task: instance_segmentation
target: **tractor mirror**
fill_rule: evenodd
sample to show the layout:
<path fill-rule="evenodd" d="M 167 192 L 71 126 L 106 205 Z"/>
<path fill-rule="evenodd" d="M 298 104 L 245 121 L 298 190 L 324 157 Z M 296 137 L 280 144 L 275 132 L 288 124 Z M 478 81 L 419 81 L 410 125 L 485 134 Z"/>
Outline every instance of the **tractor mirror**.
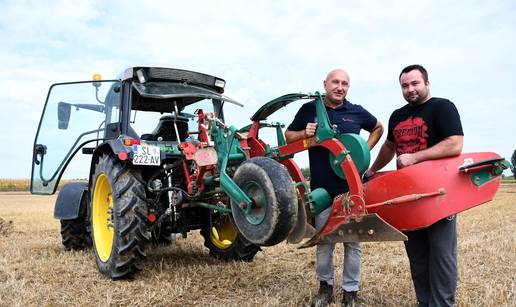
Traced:
<path fill-rule="evenodd" d="M 70 117 L 71 109 L 71 105 L 68 103 L 63 102 L 59 102 L 58 105 L 58 128 L 62 130 L 68 129 L 68 125 Z"/>

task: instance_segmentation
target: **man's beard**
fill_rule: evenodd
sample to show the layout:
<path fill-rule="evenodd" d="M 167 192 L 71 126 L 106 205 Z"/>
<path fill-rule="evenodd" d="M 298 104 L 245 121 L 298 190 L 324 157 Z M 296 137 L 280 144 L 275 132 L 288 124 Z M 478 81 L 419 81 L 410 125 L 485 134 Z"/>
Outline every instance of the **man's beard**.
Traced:
<path fill-rule="evenodd" d="M 418 97 L 414 100 L 409 99 L 411 98 L 405 97 L 405 99 L 409 104 L 414 105 L 419 105 L 423 103 L 427 100 L 427 96 L 429 95 L 423 96 L 418 93 L 416 96 Z"/>

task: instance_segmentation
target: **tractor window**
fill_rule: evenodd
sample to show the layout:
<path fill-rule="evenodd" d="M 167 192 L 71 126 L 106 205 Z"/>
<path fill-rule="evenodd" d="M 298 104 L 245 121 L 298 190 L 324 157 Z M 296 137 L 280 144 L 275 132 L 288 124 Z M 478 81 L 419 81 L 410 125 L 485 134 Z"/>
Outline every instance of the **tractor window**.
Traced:
<path fill-rule="evenodd" d="M 207 112 L 214 112 L 214 107 L 213 103 L 211 99 L 206 99 L 190 105 L 188 105 L 183 109 L 182 113 L 186 114 L 193 115 L 195 114 L 196 110 L 201 109 L 206 113 Z M 188 125 L 189 131 L 198 131 L 198 118 L 196 117 L 189 120 Z"/>
<path fill-rule="evenodd" d="M 131 126 L 140 137 L 143 135 L 151 135 L 155 134 L 161 121 L 171 118 L 175 113 L 172 108 L 166 111 L 151 111 L 131 110 Z M 214 104 L 211 99 L 204 99 L 188 105 L 181 110 L 178 110 L 183 121 L 187 121 L 188 127 L 188 131 L 193 132 L 198 131 L 197 118 L 195 115 L 195 111 L 200 108 L 207 112 L 214 112 Z M 157 103 L 155 104 L 169 103 L 161 99 L 162 100 L 154 99 L 148 99 L 147 97 L 146 102 L 148 104 Z M 151 139 L 155 139 L 155 137 L 149 136 L 143 136 L 143 138 Z M 173 129 L 171 125 L 170 129 Z"/>
<path fill-rule="evenodd" d="M 104 138 L 106 124 L 118 122 L 119 111 L 119 83 L 115 81 L 94 81 L 74 83 L 55 84 L 50 89 L 36 138 L 33 163 L 32 184 L 31 188 L 33 193 L 46 194 L 52 194 L 66 165 L 72 157 L 75 150 L 82 146 L 87 141 Z"/>

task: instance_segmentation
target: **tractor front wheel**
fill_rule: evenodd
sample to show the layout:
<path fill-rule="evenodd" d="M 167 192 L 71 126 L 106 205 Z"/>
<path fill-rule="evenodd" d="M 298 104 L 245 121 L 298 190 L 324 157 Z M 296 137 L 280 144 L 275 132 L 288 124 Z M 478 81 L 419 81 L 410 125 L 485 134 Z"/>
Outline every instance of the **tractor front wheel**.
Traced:
<path fill-rule="evenodd" d="M 76 218 L 78 219 L 66 220 L 60 220 L 61 227 L 61 231 L 62 243 L 66 251 L 67 250 L 83 250 L 87 248 L 91 247 L 92 243 L 89 231 L 87 229 L 87 224 L 84 218 Z"/>
<path fill-rule="evenodd" d="M 95 167 L 95 172 L 92 179 L 90 210 L 90 219 L 92 227 L 93 246 L 97 264 L 101 273 L 113 279 L 131 278 L 140 268 L 139 264 L 145 256 L 144 250 L 146 242 L 150 239 L 150 234 L 146 226 L 145 218 L 147 210 L 145 192 L 140 173 L 131 168 L 129 164 L 122 162 L 110 155 L 104 154 L 99 159 Z"/>
<path fill-rule="evenodd" d="M 81 200 L 79 211 L 79 215 L 77 218 L 65 220 L 65 219 L 60 220 L 61 227 L 61 231 L 62 243 L 66 251 L 67 250 L 83 250 L 92 246 L 91 234 L 88 226 L 87 209 L 87 197 L 88 196 L 84 195 Z"/>

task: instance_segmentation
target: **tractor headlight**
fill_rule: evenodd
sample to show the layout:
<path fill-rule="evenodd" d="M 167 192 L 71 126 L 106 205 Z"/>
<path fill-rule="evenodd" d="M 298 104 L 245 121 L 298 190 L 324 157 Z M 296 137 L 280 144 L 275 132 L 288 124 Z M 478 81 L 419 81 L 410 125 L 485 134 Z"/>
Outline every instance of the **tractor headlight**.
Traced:
<path fill-rule="evenodd" d="M 144 83 L 147 81 L 147 78 L 143 70 L 141 69 L 140 69 L 136 71 L 136 74 L 138 78 L 139 82 L 143 84 Z"/>
<path fill-rule="evenodd" d="M 215 79 L 215 81 L 214 86 L 217 87 L 222 88 L 222 90 L 225 86 L 225 81 L 221 79 Z"/>

